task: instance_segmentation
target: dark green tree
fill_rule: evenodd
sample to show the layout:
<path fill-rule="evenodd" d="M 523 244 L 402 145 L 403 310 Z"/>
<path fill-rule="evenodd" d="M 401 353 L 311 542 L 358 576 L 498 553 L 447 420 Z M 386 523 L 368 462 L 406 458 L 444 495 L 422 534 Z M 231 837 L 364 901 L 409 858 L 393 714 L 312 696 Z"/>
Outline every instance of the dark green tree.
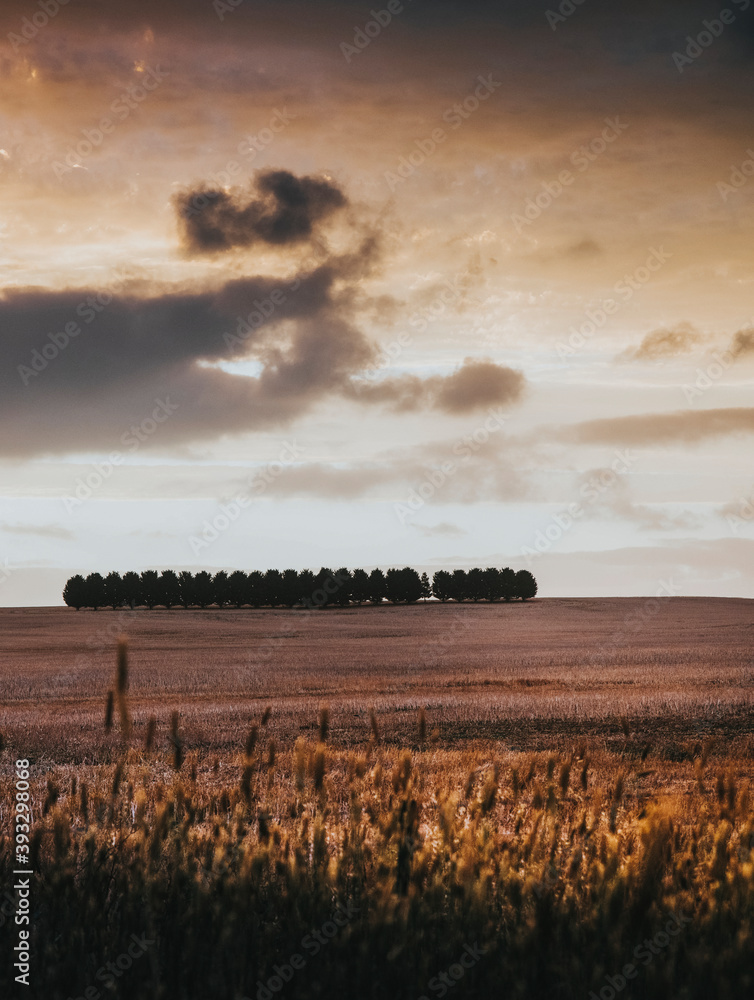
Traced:
<path fill-rule="evenodd" d="M 490 601 L 499 601 L 503 595 L 503 590 L 501 572 L 496 568 L 490 567 L 484 570 L 484 586 L 485 598 Z"/>
<path fill-rule="evenodd" d="M 428 576 L 425 571 L 421 576 L 421 599 L 425 601 L 429 600 L 432 595 L 432 590 Z"/>
<path fill-rule="evenodd" d="M 535 579 L 531 573 L 527 570 L 521 570 L 516 573 L 515 596 L 524 601 L 534 598 L 537 592 L 537 584 Z"/>
<path fill-rule="evenodd" d="M 199 571 L 194 578 L 194 601 L 202 610 L 214 602 L 214 585 L 212 576 L 206 571 Z"/>
<path fill-rule="evenodd" d="M 369 575 L 362 569 L 354 569 L 351 581 L 351 593 L 352 601 L 359 606 L 369 600 Z"/>
<path fill-rule="evenodd" d="M 484 575 L 484 571 L 479 568 L 472 568 L 466 574 L 466 592 L 468 599 L 477 602 L 486 598 L 486 592 Z"/>
<path fill-rule="evenodd" d="M 221 570 L 216 573 L 213 579 L 213 601 L 219 607 L 223 607 L 228 603 L 230 598 L 229 585 L 229 578 L 227 572 Z"/>
<path fill-rule="evenodd" d="M 503 599 L 507 602 L 511 601 L 516 595 L 516 574 L 511 568 L 504 568 L 501 572 L 501 586 Z"/>
<path fill-rule="evenodd" d="M 119 573 L 113 571 L 106 576 L 104 582 L 104 589 L 105 603 L 114 610 L 121 606 L 123 602 L 123 582 Z"/>
<path fill-rule="evenodd" d="M 297 604 L 306 607 L 312 607 L 313 594 L 316 589 L 316 578 L 314 574 L 311 570 L 305 569 L 298 574 L 297 587 Z"/>
<path fill-rule="evenodd" d="M 385 576 L 381 569 L 376 568 L 369 574 L 369 599 L 372 604 L 379 604 L 387 597 L 387 588 Z"/>
<path fill-rule="evenodd" d="M 265 584 L 264 575 L 260 570 L 255 570 L 248 573 L 246 587 L 246 603 L 255 608 L 263 606 L 265 602 Z"/>
<path fill-rule="evenodd" d="M 195 603 L 194 598 L 194 579 L 193 574 L 189 571 L 182 571 L 179 575 L 180 601 L 181 605 L 186 609 Z"/>
<path fill-rule="evenodd" d="M 134 608 L 142 604 L 142 590 L 140 575 L 132 571 L 124 573 L 122 580 L 123 594 L 123 603 L 130 607 Z"/>
<path fill-rule="evenodd" d="M 91 607 L 95 610 L 105 606 L 105 589 L 104 578 L 98 573 L 92 573 L 87 576 L 85 582 L 85 606 Z"/>
<path fill-rule="evenodd" d="M 173 570 L 167 569 L 160 574 L 158 593 L 159 597 L 158 603 L 163 604 L 168 610 L 181 602 L 181 590 L 178 576 Z"/>
<path fill-rule="evenodd" d="M 160 598 L 159 576 L 157 572 L 153 570 L 142 571 L 140 579 L 141 587 L 141 597 L 144 604 L 151 610 L 159 602 Z"/>
<path fill-rule="evenodd" d="M 246 575 L 243 571 L 237 570 L 230 574 L 228 581 L 228 596 L 229 602 L 239 609 L 246 603 L 247 597 L 247 579 Z"/>
<path fill-rule="evenodd" d="M 66 583 L 63 590 L 63 598 L 67 606 L 74 607 L 77 611 L 82 607 L 86 606 L 86 602 L 87 592 L 86 583 L 82 575 L 76 574 L 70 578 Z"/>
<path fill-rule="evenodd" d="M 440 570 L 433 575 L 432 590 L 433 596 L 444 603 L 451 599 L 453 591 L 452 579 L 451 575 L 448 571 Z"/>
<path fill-rule="evenodd" d="M 283 596 L 282 575 L 280 571 L 275 569 L 268 569 L 264 575 L 264 604 L 271 607 L 275 607 L 283 603 Z"/>
<path fill-rule="evenodd" d="M 468 596 L 467 576 L 466 571 L 458 569 L 453 572 L 451 580 L 451 587 L 452 597 L 455 601 L 460 602 L 466 600 Z"/>
<path fill-rule="evenodd" d="M 349 605 L 351 601 L 352 591 L 352 576 L 349 570 L 345 567 L 341 567 L 334 575 L 334 581 L 338 588 L 332 596 L 332 602 L 338 606 L 345 607 Z"/>

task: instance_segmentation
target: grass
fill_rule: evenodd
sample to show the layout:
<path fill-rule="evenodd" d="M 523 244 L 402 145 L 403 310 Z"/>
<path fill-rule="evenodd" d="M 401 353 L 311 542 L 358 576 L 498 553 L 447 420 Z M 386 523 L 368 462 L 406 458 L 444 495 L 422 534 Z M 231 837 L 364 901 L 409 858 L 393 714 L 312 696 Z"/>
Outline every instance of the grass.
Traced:
<path fill-rule="evenodd" d="M 33 996 L 71 998 L 289 998 L 554 997 L 722 998 L 749 995 L 754 974 L 754 813 L 750 791 L 754 762 L 750 722 L 749 602 L 718 602 L 711 625 L 702 621 L 695 601 L 668 607 L 676 628 L 662 646 L 656 619 L 603 668 L 577 662 L 580 623 L 581 658 L 627 611 L 583 601 L 571 634 L 562 606 L 550 605 L 562 633 L 544 615 L 548 602 L 536 602 L 528 631 L 475 608 L 473 630 L 431 664 L 414 652 L 446 626 L 448 609 L 407 609 L 386 617 L 327 611 L 310 625 L 315 635 L 286 637 L 274 660 L 246 672 L 234 651 L 250 627 L 260 638 L 281 627 L 285 611 L 239 626 L 231 611 L 214 618 L 197 614 L 193 633 L 182 612 L 179 646 L 168 614 L 132 624 L 129 661 L 113 645 L 75 667 L 76 646 L 104 613 L 31 612 L 23 643 L 6 630 L 2 642 L 16 646 L 44 695 L 34 698 L 5 660 L 3 724 L 7 744 L 0 771 L 2 802 L 12 801 L 12 764 L 19 755 L 31 757 L 34 825 Z M 6 884 L 12 884 L 8 813 L 5 807 L 0 857 Z M 123 959 L 135 934 L 145 944 L 139 958 Z M 115 692 L 111 729 L 104 728 L 107 691 Z M 0 932 L 7 955 L 16 930 L 6 921 Z M 73 677 L 68 685 L 51 684 L 50 672 L 63 670 Z M 23 617 L 2 613 L 23 632 Z"/>

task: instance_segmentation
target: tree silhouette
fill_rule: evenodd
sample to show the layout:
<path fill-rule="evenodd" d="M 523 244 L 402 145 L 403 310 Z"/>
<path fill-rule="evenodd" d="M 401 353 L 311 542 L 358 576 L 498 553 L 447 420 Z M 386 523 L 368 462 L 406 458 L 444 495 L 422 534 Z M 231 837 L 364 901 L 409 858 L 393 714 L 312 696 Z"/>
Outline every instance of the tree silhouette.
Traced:
<path fill-rule="evenodd" d="M 381 569 L 376 568 L 369 574 L 369 600 L 374 604 L 380 604 L 387 595 L 387 589 L 385 576 Z"/>
<path fill-rule="evenodd" d="M 296 603 L 305 607 L 312 607 L 313 594 L 316 588 L 316 579 L 314 573 L 310 570 L 304 570 L 298 574 L 297 589 L 297 599 Z"/>
<path fill-rule="evenodd" d="M 538 589 L 536 581 L 532 574 L 527 570 L 520 570 L 516 575 L 516 596 L 525 601 L 535 597 Z"/>
<path fill-rule="evenodd" d="M 237 570 L 230 574 L 228 581 L 228 600 L 239 609 L 247 602 L 247 576 L 243 571 Z"/>
<path fill-rule="evenodd" d="M 123 603 L 124 595 L 123 582 L 119 573 L 112 571 L 104 578 L 104 602 L 115 611 Z"/>
<path fill-rule="evenodd" d="M 169 609 L 179 604 L 186 608 L 198 605 L 201 609 L 213 604 L 222 607 L 231 604 L 237 607 L 319 607 L 360 605 L 367 601 L 378 605 L 387 598 L 393 604 L 413 603 L 433 597 L 441 602 L 466 601 L 530 600 L 537 595 L 537 582 L 528 570 L 497 569 L 493 567 L 454 571 L 438 570 L 430 583 L 427 573 L 418 574 L 412 567 L 392 568 L 385 574 L 378 567 L 368 574 L 362 569 L 349 570 L 343 567 L 334 572 L 323 566 L 316 575 L 310 570 L 254 570 L 247 574 L 238 569 L 230 573 L 220 569 L 213 578 L 206 570 L 199 573 L 145 570 L 141 575 L 129 571 L 122 576 L 113 571 L 104 578 L 96 572 L 84 579 L 80 574 L 71 577 L 64 586 L 63 597 L 67 606 L 95 608 L 145 605 L 151 609 L 160 604 Z"/>
<path fill-rule="evenodd" d="M 186 609 L 194 603 L 194 579 L 191 571 L 182 571 L 179 575 L 180 604 Z"/>
<path fill-rule="evenodd" d="M 87 576 L 85 582 L 85 589 L 86 605 L 96 610 L 106 605 L 104 578 L 98 573 L 92 573 Z"/>
<path fill-rule="evenodd" d="M 214 602 L 214 586 L 212 576 L 206 571 L 199 571 L 194 578 L 194 601 L 202 610 Z"/>
<path fill-rule="evenodd" d="M 143 571 L 140 578 L 141 586 L 141 595 L 143 603 L 151 610 L 159 601 L 160 597 L 159 576 L 157 572 L 152 570 Z"/>
<path fill-rule="evenodd" d="M 123 602 L 133 608 L 142 603 L 141 592 L 141 580 L 139 574 L 129 571 L 123 575 L 122 579 L 123 597 Z"/>
<path fill-rule="evenodd" d="M 516 574 L 511 568 L 505 568 L 501 571 L 502 593 L 503 599 L 507 602 L 512 600 L 516 596 Z"/>
<path fill-rule="evenodd" d="M 485 599 L 486 595 L 484 572 L 482 569 L 475 568 L 469 570 L 466 575 L 466 596 L 470 599 L 475 602 Z"/>
<path fill-rule="evenodd" d="M 158 590 L 158 603 L 162 604 L 168 609 L 180 603 L 181 599 L 180 583 L 177 574 L 172 570 L 164 570 L 160 576 Z"/>
<path fill-rule="evenodd" d="M 269 569 L 264 575 L 264 597 L 263 604 L 273 607 L 280 605 L 283 598 L 282 575 L 279 570 L 273 569 Z"/>
<path fill-rule="evenodd" d="M 223 607 L 228 603 L 230 598 L 229 585 L 229 578 L 227 572 L 221 570 L 216 573 L 213 579 L 213 601 L 210 603 L 214 603 L 219 607 Z"/>
<path fill-rule="evenodd" d="M 254 570 L 247 575 L 246 594 L 246 603 L 255 608 L 261 607 L 264 602 L 264 574 L 258 570 Z"/>
<path fill-rule="evenodd" d="M 401 569 L 389 569 L 386 575 L 387 597 L 392 604 L 402 603 L 414 603 L 419 600 L 422 595 L 421 579 L 415 569 L 408 567 Z"/>
<path fill-rule="evenodd" d="M 63 592 L 63 598 L 67 606 L 74 607 L 77 611 L 82 607 L 87 606 L 87 600 L 88 596 L 86 583 L 82 575 L 76 574 L 70 578 L 66 583 Z"/>
<path fill-rule="evenodd" d="M 351 594 L 353 602 L 360 605 L 369 600 L 369 575 L 362 569 L 354 569 L 351 581 Z"/>
<path fill-rule="evenodd" d="M 435 573 L 433 578 L 432 589 L 433 596 L 444 603 L 451 599 L 453 591 L 452 578 L 450 573 L 444 570 L 440 570 Z"/>

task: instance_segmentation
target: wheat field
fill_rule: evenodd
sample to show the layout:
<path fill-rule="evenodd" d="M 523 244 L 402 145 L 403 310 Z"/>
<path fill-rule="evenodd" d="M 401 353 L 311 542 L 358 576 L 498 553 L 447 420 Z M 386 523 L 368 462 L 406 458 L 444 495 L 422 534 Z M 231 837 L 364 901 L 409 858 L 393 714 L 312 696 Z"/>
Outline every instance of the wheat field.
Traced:
<path fill-rule="evenodd" d="M 675 599 L 540 600 L 522 606 L 453 605 L 319 611 L 90 612 L 55 609 L 2 610 L 2 862 L 6 885 L 12 885 L 11 803 L 16 759 L 30 760 L 33 995 L 51 998 L 282 998 L 560 997 L 738 998 L 750 992 L 754 974 L 754 850 L 751 601 Z M 13 940 L 6 903 L 0 909 L 0 938 Z"/>

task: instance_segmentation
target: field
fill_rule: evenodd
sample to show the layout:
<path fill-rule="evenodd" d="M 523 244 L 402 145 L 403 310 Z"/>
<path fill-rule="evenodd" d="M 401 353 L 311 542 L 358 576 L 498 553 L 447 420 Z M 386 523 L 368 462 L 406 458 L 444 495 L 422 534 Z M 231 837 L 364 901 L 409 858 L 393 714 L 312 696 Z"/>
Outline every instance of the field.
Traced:
<path fill-rule="evenodd" d="M 80 611 L 53 609 L 0 610 L 3 872 L 12 885 L 11 814 L 15 760 L 30 760 L 33 883 L 32 995 L 59 998 L 297 998 L 540 997 L 741 997 L 754 986 L 754 815 L 749 790 L 753 775 L 754 606 L 747 600 L 661 599 L 546 600 L 514 605 L 461 604 L 309 611 Z M 127 676 L 116 682 L 116 638 L 128 634 Z M 142 953 L 108 969 L 127 950 L 132 934 L 143 936 Z M 8 956 L 15 931 L 3 909 L 0 938 Z M 115 693 L 111 729 L 104 726 L 108 691 Z"/>

